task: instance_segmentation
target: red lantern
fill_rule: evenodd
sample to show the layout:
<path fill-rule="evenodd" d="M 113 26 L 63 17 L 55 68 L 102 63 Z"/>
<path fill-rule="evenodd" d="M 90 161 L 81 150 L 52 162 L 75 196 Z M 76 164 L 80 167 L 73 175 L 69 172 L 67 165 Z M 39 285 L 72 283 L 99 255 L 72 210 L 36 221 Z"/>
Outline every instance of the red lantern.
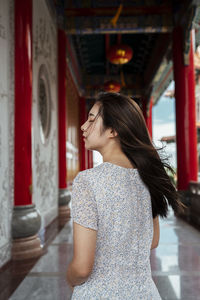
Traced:
<path fill-rule="evenodd" d="M 120 84 L 118 82 L 111 80 L 109 81 L 108 81 L 104 83 L 104 90 L 107 92 L 119 92 L 120 90 Z"/>
<path fill-rule="evenodd" d="M 107 58 L 111 63 L 116 64 L 125 64 L 129 62 L 132 58 L 133 54 L 132 48 L 127 45 L 126 45 L 118 44 L 120 45 L 115 45 L 110 48 L 107 54 Z"/>

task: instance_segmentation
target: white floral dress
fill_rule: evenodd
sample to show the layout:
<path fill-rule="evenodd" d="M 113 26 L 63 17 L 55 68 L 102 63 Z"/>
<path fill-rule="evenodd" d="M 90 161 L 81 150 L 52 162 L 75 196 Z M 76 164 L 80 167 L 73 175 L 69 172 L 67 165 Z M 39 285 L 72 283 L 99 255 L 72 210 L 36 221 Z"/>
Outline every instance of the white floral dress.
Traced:
<path fill-rule="evenodd" d="M 131 168 L 126 168 L 107 162 L 105 162 L 94 168 L 82 171 L 74 178 L 72 193 L 72 208 L 71 213 L 73 221 L 85 227 L 97 230 L 97 242 L 96 247 L 95 260 L 92 272 L 86 282 L 81 285 L 75 286 L 72 296 L 72 300 L 156 300 L 161 299 L 157 289 L 152 279 L 150 263 L 150 250 L 153 234 L 153 222 L 150 195 L 148 190 L 140 178 L 138 170 Z"/>

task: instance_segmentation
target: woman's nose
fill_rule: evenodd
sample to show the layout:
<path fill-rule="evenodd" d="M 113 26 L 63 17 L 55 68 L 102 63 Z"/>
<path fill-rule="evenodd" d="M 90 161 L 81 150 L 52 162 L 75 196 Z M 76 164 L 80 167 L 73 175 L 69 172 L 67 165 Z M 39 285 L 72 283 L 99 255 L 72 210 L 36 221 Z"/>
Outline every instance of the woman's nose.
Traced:
<path fill-rule="evenodd" d="M 84 131 L 85 131 L 85 126 L 83 126 L 87 123 L 85 123 L 81 126 L 81 130 Z"/>

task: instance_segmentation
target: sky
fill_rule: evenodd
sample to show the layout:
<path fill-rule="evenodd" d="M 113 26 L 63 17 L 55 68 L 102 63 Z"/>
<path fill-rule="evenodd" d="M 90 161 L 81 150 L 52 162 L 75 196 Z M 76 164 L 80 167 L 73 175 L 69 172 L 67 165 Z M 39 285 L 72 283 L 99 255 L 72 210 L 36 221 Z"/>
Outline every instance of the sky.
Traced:
<path fill-rule="evenodd" d="M 158 101 L 156 105 L 153 106 L 152 115 L 153 136 L 153 140 L 154 144 L 158 147 L 162 146 L 166 146 L 164 150 L 164 152 L 165 156 L 169 157 L 169 162 L 172 166 L 176 168 L 176 144 L 174 143 L 169 144 L 163 143 L 160 142 L 160 139 L 165 136 L 171 136 L 175 135 L 175 98 L 173 98 L 165 97 L 163 92 L 163 94 Z M 171 82 L 171 83 L 167 89 L 171 90 L 174 89 L 174 82 Z"/>
<path fill-rule="evenodd" d="M 153 132 L 153 139 L 157 140 L 163 137 L 168 135 L 170 136 L 175 134 L 175 99 L 173 98 L 165 97 L 163 92 L 163 94 L 158 101 L 156 105 L 153 106 L 152 114 Z M 169 90 L 173 89 L 173 81 L 169 86 L 168 88 Z"/>

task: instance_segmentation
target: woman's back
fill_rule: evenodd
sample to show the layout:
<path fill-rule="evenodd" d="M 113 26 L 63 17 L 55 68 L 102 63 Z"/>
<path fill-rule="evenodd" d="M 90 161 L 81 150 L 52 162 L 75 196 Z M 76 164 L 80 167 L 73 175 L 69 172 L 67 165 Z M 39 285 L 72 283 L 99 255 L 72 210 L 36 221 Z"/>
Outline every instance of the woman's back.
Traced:
<path fill-rule="evenodd" d="M 73 221 L 83 226 L 97 230 L 97 238 L 95 260 L 93 270 L 87 281 L 83 284 L 74 288 L 72 299 L 155 299 L 161 299 L 153 282 L 151 277 L 150 260 L 150 251 L 153 234 L 153 226 L 151 202 L 150 195 L 148 190 L 140 178 L 138 170 L 131 168 L 124 168 L 108 162 L 105 162 L 94 168 L 79 173 L 74 182 L 72 197 L 72 215 Z"/>

